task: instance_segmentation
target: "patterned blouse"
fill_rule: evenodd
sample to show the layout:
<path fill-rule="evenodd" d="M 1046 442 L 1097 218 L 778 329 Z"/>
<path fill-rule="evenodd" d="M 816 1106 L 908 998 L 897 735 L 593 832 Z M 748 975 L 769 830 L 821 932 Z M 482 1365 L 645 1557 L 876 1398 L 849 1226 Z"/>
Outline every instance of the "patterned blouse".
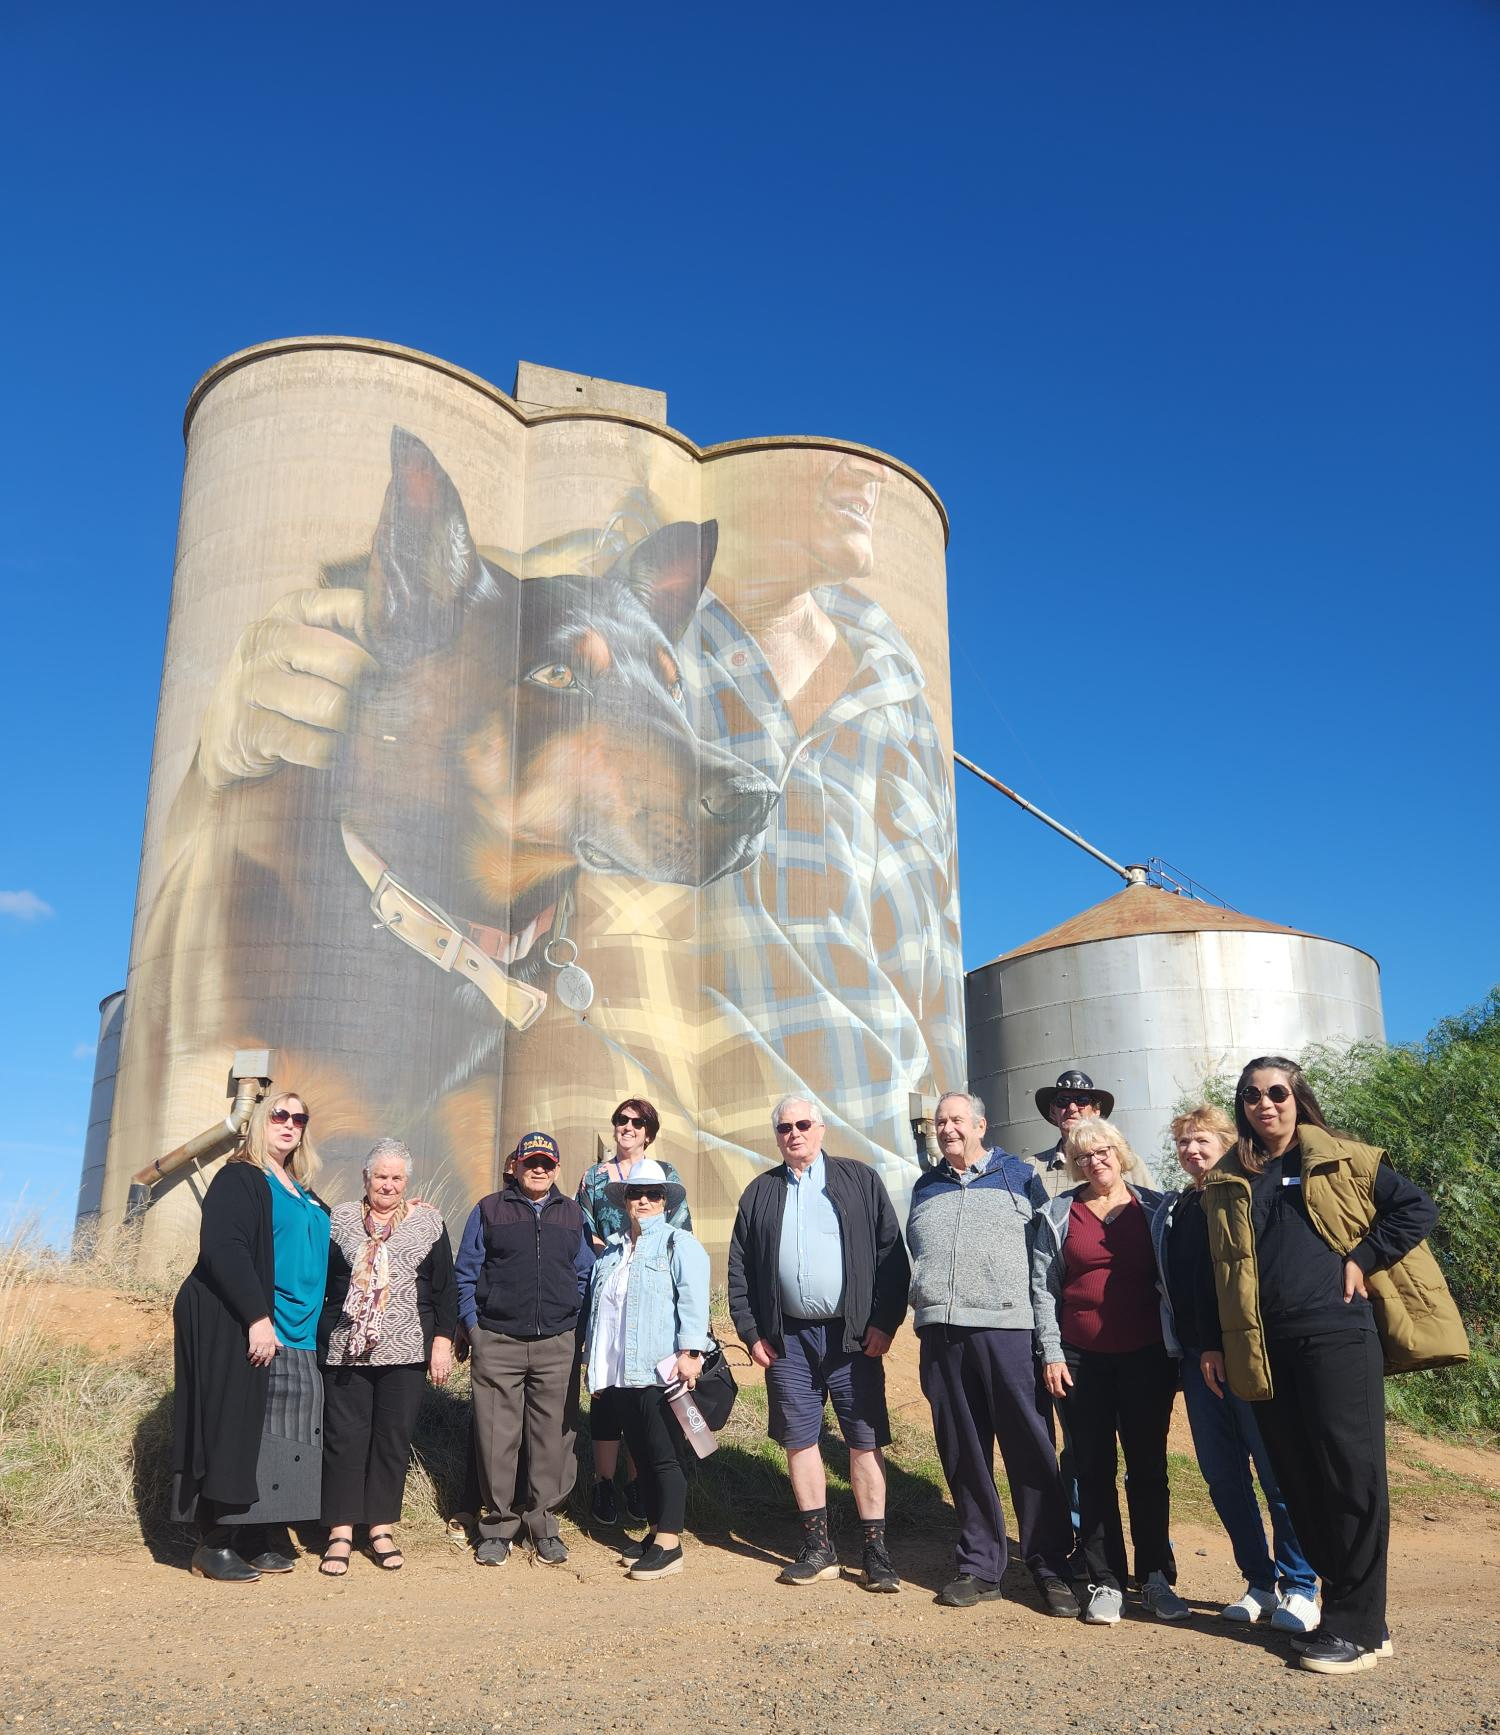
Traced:
<path fill-rule="evenodd" d="M 426 1205 L 412 1208 L 384 1243 L 389 1265 L 390 1294 L 383 1315 L 379 1342 L 365 1355 L 352 1359 L 348 1354 L 350 1321 L 343 1317 L 334 1326 L 328 1339 L 327 1362 L 330 1367 L 353 1361 L 355 1365 L 378 1366 L 425 1364 L 427 1359 L 422 1322 L 419 1315 L 417 1273 L 445 1228 L 439 1211 Z M 331 1238 L 353 1268 L 367 1240 L 362 1202 L 354 1201 L 333 1206 L 331 1217 Z"/>
<path fill-rule="evenodd" d="M 583 1212 L 590 1235 L 607 1244 L 612 1235 L 628 1233 L 628 1216 L 623 1207 L 613 1204 L 606 1195 L 607 1186 L 622 1179 L 618 1162 L 612 1158 L 606 1162 L 594 1165 L 586 1171 L 579 1184 L 575 1199 Z M 685 1196 L 678 1208 L 666 1215 L 670 1225 L 691 1231 L 692 1223 L 688 1204 Z M 672 1164 L 649 1154 L 643 1159 L 659 1163 L 669 1183 L 681 1184 L 681 1176 Z"/>

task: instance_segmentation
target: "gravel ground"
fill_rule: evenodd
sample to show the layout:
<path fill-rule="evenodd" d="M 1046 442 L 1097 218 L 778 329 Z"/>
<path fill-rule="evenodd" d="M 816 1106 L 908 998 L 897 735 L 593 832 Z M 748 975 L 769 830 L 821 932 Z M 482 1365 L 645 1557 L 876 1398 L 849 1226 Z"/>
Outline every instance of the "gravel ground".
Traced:
<path fill-rule="evenodd" d="M 848 1580 L 795 1591 L 772 1582 L 791 1530 L 772 1536 L 770 1551 L 739 1536 L 690 1544 L 685 1573 L 651 1585 L 628 1584 L 606 1544 L 569 1530 L 570 1564 L 549 1570 L 521 1557 L 495 1571 L 438 1544 L 411 1555 L 403 1572 L 384 1575 L 359 1556 L 346 1582 L 320 1580 L 309 1556 L 288 1576 L 247 1587 L 213 1586 L 143 1552 L 85 1557 L 68 1552 L 0 1561 L 1 1727 L 35 1735 L 206 1729 L 244 1735 L 327 1729 L 363 1735 L 514 1731 L 719 1730 L 825 1735 L 863 1729 L 906 1732 L 1110 1731 L 1110 1735 L 1265 1735 L 1367 1729 L 1500 1732 L 1500 1515 L 1487 1505 L 1450 1507 L 1437 1522 L 1399 1521 L 1393 1530 L 1391 1623 L 1397 1655 L 1360 1676 L 1324 1679 L 1290 1667 L 1280 1638 L 1214 1619 L 1216 1608 L 1241 1588 L 1219 1532 L 1174 1523 L 1182 1590 L 1196 1608 L 1193 1620 L 1170 1628 L 1136 1612 L 1113 1630 L 1045 1618 L 1023 1573 L 1007 1581 L 1007 1601 L 961 1612 L 936 1607 L 932 1593 L 951 1573 L 948 1536 L 890 1537 L 907 1585 L 899 1597 L 873 1597 Z"/>

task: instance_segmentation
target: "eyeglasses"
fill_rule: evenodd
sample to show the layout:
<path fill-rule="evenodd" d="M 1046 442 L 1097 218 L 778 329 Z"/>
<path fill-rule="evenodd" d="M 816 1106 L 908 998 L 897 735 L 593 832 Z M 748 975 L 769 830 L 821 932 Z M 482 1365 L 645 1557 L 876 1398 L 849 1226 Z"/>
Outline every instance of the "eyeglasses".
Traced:
<path fill-rule="evenodd" d="M 664 1203 L 667 1196 L 665 1188 L 656 1186 L 628 1188 L 626 1195 L 627 1199 L 636 1201 Z"/>
<path fill-rule="evenodd" d="M 532 1154 L 521 1159 L 521 1166 L 528 1170 L 550 1170 L 558 1166 L 556 1161 L 550 1157 L 542 1154 Z"/>
<path fill-rule="evenodd" d="M 816 1123 L 810 1119 L 800 1119 L 794 1122 L 781 1122 L 777 1123 L 775 1130 L 778 1137 L 788 1137 L 794 1130 L 804 1133 L 810 1130 Z"/>
<path fill-rule="evenodd" d="M 644 1118 L 618 1112 L 611 1117 L 611 1124 L 617 1128 L 629 1127 L 639 1130 L 644 1130 L 647 1124 Z"/>
<path fill-rule="evenodd" d="M 1277 1106 L 1284 1104 L 1293 1094 L 1288 1085 L 1276 1084 L 1267 1088 L 1264 1092 L 1258 1087 L 1251 1085 L 1244 1086 L 1240 1092 L 1241 1101 L 1247 1106 L 1252 1107 L 1260 1103 L 1263 1096 Z"/>
<path fill-rule="evenodd" d="M 271 1110 L 268 1117 L 271 1122 L 280 1125 L 290 1123 L 299 1129 L 305 1129 L 309 1123 L 310 1115 L 304 1111 L 298 1112 L 290 1111 L 283 1107 L 278 1107 Z"/>
<path fill-rule="evenodd" d="M 1070 1106 L 1085 1107 L 1092 1106 L 1094 1100 L 1091 1095 L 1083 1094 L 1062 1094 L 1054 1097 L 1054 1107 L 1065 1108 Z"/>

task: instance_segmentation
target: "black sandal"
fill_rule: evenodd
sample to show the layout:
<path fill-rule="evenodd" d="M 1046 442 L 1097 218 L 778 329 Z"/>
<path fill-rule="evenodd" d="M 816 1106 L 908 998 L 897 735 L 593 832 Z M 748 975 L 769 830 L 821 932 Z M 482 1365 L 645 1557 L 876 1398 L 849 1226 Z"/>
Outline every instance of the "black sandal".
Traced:
<path fill-rule="evenodd" d="M 318 1570 L 320 1575 L 332 1578 L 340 1578 L 347 1576 L 353 1549 L 352 1538 L 334 1538 L 329 1541 L 322 1555 Z M 347 1551 L 342 1557 L 331 1552 L 338 1547 L 342 1547 Z"/>
<path fill-rule="evenodd" d="M 387 1571 L 400 1570 L 404 1563 L 403 1551 L 395 1544 L 392 1532 L 384 1532 L 369 1538 L 368 1554 L 376 1565 Z M 387 1550 L 380 1550 L 377 1545 L 382 1541 L 392 1544 Z"/>

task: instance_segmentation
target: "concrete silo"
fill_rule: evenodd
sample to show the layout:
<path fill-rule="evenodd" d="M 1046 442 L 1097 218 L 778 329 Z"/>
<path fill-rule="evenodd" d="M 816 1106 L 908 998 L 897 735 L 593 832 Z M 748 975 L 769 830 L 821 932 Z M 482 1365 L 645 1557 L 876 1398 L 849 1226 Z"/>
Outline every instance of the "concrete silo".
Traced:
<path fill-rule="evenodd" d="M 1131 884 L 1099 904 L 968 974 L 966 986 L 971 1081 L 988 1105 L 991 1133 L 998 1143 L 1018 1153 L 1040 1150 L 1055 1137 L 1035 1113 L 1034 1092 L 1077 1064 L 1117 1097 L 1114 1118 L 1137 1150 L 1154 1164 L 1162 1154 L 1169 1116 L 1180 1097 L 1211 1072 L 1237 1068 L 1258 1054 L 1275 1051 L 1296 1058 L 1315 1045 L 1343 1046 L 1384 1037 L 1378 963 L 1356 948 L 1143 884 Z"/>
<path fill-rule="evenodd" d="M 570 1189 L 622 1098 L 648 1097 L 662 1114 L 661 1148 L 688 1181 L 695 1225 L 712 1250 L 725 1247 L 739 1191 L 775 1154 L 768 1112 L 779 1096 L 806 1092 L 824 1105 L 832 1147 L 876 1164 L 898 1195 L 915 1172 L 908 1101 L 962 1068 L 963 1029 L 953 810 L 943 508 L 929 484 L 899 461 L 850 442 L 789 435 L 702 447 L 667 426 L 663 394 L 523 364 L 513 395 L 437 358 L 362 338 L 301 338 L 256 346 L 210 369 L 188 401 L 182 504 L 108 1161 L 90 1166 L 86 1196 L 106 1224 L 121 1220 L 135 1174 L 154 1190 L 142 1237 L 148 1263 L 181 1266 L 196 1241 L 201 1178 L 159 1164 L 234 1118 L 235 1082 L 264 1069 L 307 1101 L 330 1200 L 351 1194 L 373 1140 L 395 1134 L 413 1147 L 422 1191 L 456 1213 L 495 1185 L 517 1137 L 538 1126 L 559 1136 Z"/>

